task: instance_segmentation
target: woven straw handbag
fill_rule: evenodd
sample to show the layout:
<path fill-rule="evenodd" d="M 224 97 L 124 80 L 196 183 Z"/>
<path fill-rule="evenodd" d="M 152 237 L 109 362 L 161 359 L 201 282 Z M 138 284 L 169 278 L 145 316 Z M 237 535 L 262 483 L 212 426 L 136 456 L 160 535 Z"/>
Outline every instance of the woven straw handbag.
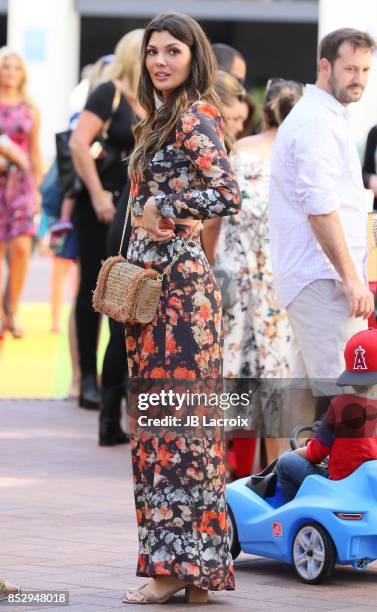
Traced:
<path fill-rule="evenodd" d="M 117 256 L 108 258 L 102 265 L 97 280 L 97 284 L 93 296 L 93 307 L 96 311 L 106 315 L 121 323 L 146 324 L 152 321 L 156 313 L 161 294 L 163 280 L 179 257 L 184 252 L 189 241 L 200 223 L 196 224 L 170 263 L 161 273 L 153 269 L 145 269 L 127 261 L 121 254 L 127 223 L 131 207 L 129 198 L 120 247 Z"/>

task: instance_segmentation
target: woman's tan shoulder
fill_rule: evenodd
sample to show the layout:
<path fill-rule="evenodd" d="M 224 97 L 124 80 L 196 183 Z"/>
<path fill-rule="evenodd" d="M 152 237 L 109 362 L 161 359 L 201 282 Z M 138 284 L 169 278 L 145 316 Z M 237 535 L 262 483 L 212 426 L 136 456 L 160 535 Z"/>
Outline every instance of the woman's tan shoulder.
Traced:
<path fill-rule="evenodd" d="M 265 140 L 264 133 L 254 135 L 245 137 L 237 141 L 234 146 L 235 151 L 248 151 L 253 152 L 259 149 L 260 145 L 264 143 Z"/>

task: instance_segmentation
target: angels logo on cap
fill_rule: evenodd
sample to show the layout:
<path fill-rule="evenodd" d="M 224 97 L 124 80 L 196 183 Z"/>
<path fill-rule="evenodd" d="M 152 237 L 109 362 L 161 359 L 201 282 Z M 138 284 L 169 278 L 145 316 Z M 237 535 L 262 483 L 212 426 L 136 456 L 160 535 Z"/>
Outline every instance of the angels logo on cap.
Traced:
<path fill-rule="evenodd" d="M 377 329 L 369 329 L 353 335 L 346 345 L 344 353 L 346 368 L 338 379 L 337 384 L 340 386 L 356 385 L 357 386 L 368 386 L 377 384 Z"/>
<path fill-rule="evenodd" d="M 355 360 L 353 368 L 355 370 L 368 370 L 365 360 L 365 348 L 364 350 L 362 346 L 359 346 L 355 351 Z"/>

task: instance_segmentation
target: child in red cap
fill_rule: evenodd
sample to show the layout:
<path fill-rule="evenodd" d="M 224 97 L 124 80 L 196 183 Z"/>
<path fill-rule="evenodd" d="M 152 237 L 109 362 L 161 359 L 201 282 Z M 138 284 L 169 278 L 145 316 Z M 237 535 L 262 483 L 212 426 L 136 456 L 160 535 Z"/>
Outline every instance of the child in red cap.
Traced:
<path fill-rule="evenodd" d="M 333 398 L 322 422 L 314 437 L 308 442 L 307 446 L 284 454 L 278 459 L 277 472 L 285 502 L 294 498 L 303 481 L 308 475 L 317 474 L 336 480 L 343 479 L 352 473 L 365 461 L 377 459 L 377 329 L 369 329 L 358 333 L 351 337 L 345 348 L 345 355 L 346 368 L 337 381 L 338 386 L 352 386 L 355 393 L 340 395 Z M 328 456 L 328 473 L 325 467 L 318 465 Z"/>

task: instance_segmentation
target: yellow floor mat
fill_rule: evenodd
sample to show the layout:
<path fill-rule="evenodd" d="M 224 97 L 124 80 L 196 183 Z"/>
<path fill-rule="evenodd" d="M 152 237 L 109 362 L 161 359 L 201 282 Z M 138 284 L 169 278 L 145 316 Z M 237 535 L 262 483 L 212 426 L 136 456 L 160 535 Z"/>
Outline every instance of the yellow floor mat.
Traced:
<path fill-rule="evenodd" d="M 50 324 L 50 305 L 46 303 L 24 303 L 20 309 L 20 317 L 25 334 L 22 339 L 14 339 L 9 332 L 5 335 L 5 339 L 0 342 L 0 398 L 60 398 L 65 397 L 69 388 L 71 379 L 71 369 L 69 352 L 67 328 L 70 306 L 65 304 L 62 318 L 61 333 L 57 334 L 49 332 Z M 99 363 L 101 365 L 108 338 L 108 328 L 107 321 L 103 321 L 98 356 Z"/>

